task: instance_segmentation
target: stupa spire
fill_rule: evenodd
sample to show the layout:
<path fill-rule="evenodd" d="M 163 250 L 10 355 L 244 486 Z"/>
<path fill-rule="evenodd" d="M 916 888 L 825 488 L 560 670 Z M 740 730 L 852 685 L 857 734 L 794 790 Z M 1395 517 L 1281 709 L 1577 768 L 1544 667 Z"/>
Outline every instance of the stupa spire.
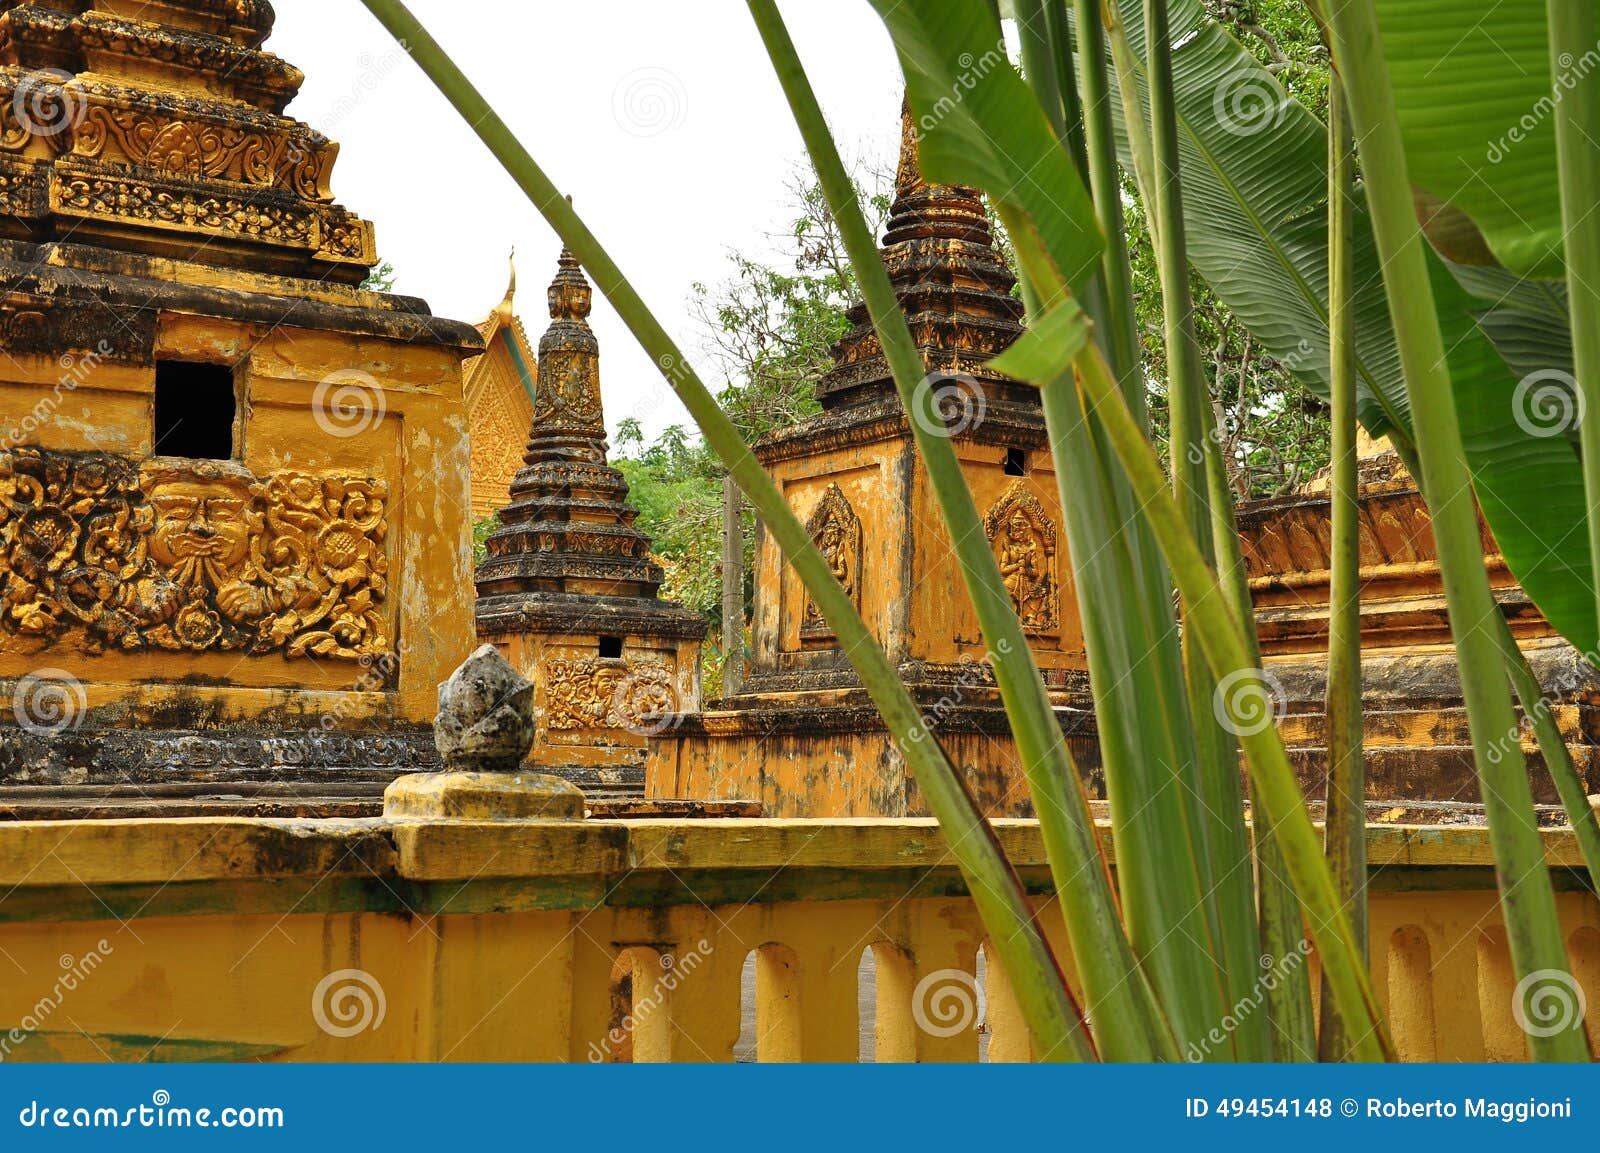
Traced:
<path fill-rule="evenodd" d="M 979 190 L 961 185 L 929 183 L 922 173 L 918 152 L 918 127 L 907 101 L 902 106 L 902 131 L 894 200 L 880 251 L 930 373 L 975 376 L 994 386 L 991 395 L 1026 397 L 1015 385 L 985 371 L 982 364 L 1009 346 L 1021 333 L 1022 304 L 1010 294 L 1015 281 L 994 244 L 990 222 Z M 895 387 L 864 304 L 858 303 L 848 313 L 852 328 L 834 349 L 834 367 L 818 382 L 817 395 L 826 410 L 891 397 Z"/>
<path fill-rule="evenodd" d="M 650 541 L 634 524 L 637 513 L 626 501 L 628 487 L 621 473 L 608 464 L 601 396 L 598 343 L 588 321 L 594 293 L 574 255 L 563 248 L 547 295 L 551 322 L 538 344 L 539 379 L 524 462 L 510 488 L 511 503 L 500 513 L 501 527 L 487 540 L 488 557 L 477 574 L 479 596 L 540 590 L 594 593 L 619 596 L 654 596 L 662 579 L 661 569 L 649 559 Z"/>

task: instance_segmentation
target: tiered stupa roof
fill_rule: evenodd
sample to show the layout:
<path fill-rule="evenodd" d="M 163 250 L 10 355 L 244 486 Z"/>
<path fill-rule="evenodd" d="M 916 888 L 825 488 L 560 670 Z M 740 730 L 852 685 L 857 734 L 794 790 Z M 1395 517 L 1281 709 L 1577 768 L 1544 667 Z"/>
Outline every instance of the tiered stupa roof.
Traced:
<path fill-rule="evenodd" d="M 650 557 L 650 539 L 634 525 L 637 513 L 627 502 L 628 485 L 620 471 L 609 465 L 600 386 L 598 343 L 587 319 L 592 308 L 592 291 L 576 259 L 564 249 L 548 294 L 551 323 L 538 345 L 539 383 L 523 466 L 510 487 L 510 503 L 500 511 L 501 526 L 487 539 L 487 558 L 476 573 L 479 598 L 536 593 L 551 593 L 654 599 L 664 574 Z"/>
<path fill-rule="evenodd" d="M 0 0 L 0 234 L 37 242 L 69 237 L 76 242 L 209 264 L 355 283 L 363 279 L 376 258 L 372 227 L 335 203 L 328 185 L 338 146 L 305 124 L 282 114 L 304 81 L 302 72 L 260 47 L 272 28 L 275 13 L 267 0 L 155 0 L 137 5 L 121 0 Z"/>
<path fill-rule="evenodd" d="M 880 252 L 929 373 L 980 379 L 987 395 L 1026 398 L 1031 392 L 984 368 L 984 363 L 1006 349 L 1022 332 L 1023 304 L 1011 293 L 1016 282 L 996 246 L 980 191 L 966 186 L 927 183 L 919 167 L 914 121 L 907 106 L 902 113 L 902 138 L 893 204 Z M 827 411 L 895 395 L 893 380 L 864 303 L 857 303 L 848 314 L 853 327 L 834 349 L 835 366 L 818 383 L 816 394 Z"/>

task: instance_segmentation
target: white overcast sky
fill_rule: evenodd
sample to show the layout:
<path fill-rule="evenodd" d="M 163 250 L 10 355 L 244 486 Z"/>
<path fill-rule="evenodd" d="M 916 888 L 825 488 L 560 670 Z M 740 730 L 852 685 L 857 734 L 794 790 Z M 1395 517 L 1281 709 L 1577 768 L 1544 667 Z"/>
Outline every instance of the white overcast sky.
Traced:
<path fill-rule="evenodd" d="M 732 0 L 410 0 L 411 8 L 490 100 L 579 211 L 714 387 L 720 382 L 687 306 L 691 284 L 726 279 L 729 249 L 770 255 L 772 234 L 786 225 L 785 185 L 804 149 L 744 2 Z M 379 252 L 397 269 L 396 291 L 425 298 L 438 315 L 477 323 L 501 299 L 510 251 L 517 247 L 519 311 L 534 341 L 548 323 L 544 292 L 554 270 L 559 241 L 494 160 L 358 0 L 275 0 L 278 23 L 267 47 L 305 71 L 308 80 L 288 111 L 342 144 L 332 186 L 339 201 L 376 224 Z M 783 11 L 846 157 L 888 165 L 897 146 L 901 82 L 887 34 L 865 0 L 788 0 Z M 597 300 L 593 323 L 601 342 L 604 402 L 611 429 L 625 416 L 640 417 L 648 434 L 688 419 L 655 368 L 604 302 Z"/>

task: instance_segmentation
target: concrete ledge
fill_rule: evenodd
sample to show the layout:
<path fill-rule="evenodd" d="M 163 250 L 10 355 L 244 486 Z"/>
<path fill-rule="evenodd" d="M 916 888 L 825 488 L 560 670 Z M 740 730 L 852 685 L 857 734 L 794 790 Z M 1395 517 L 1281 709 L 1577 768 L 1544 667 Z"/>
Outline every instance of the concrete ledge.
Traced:
<path fill-rule="evenodd" d="M 448 772 L 406 775 L 395 780 L 385 789 L 383 814 L 387 818 L 415 817 L 475 821 L 546 821 L 583 820 L 585 799 L 579 787 L 551 775 L 520 772 Z"/>
<path fill-rule="evenodd" d="M 356 820 L 300 820 L 229 818 L 0 822 L 0 905 L 11 890 L 57 886 L 101 886 L 349 876 L 423 882 L 460 879 L 612 877 L 631 872 L 737 871 L 752 874 L 840 869 L 866 873 L 955 867 L 935 821 L 924 819 L 780 820 L 773 819 L 607 820 L 550 819 L 549 810 L 540 818 L 406 816 Z M 1492 887 L 1493 854 L 1485 827 L 1373 826 L 1368 831 L 1368 857 L 1375 874 L 1394 869 L 1488 869 L 1487 887 Z M 1047 866 L 1037 821 L 1010 818 L 993 822 L 999 840 L 1019 870 Z M 1582 859 L 1570 829 L 1553 829 L 1542 833 L 1551 866 L 1582 871 Z M 581 792 L 556 793 L 559 811 L 581 812 Z M 462 793 L 459 810 L 487 801 L 475 794 Z M 1114 862 L 1108 825 L 1100 823 L 1101 843 Z M 441 783 L 428 793 L 449 798 L 457 786 Z"/>

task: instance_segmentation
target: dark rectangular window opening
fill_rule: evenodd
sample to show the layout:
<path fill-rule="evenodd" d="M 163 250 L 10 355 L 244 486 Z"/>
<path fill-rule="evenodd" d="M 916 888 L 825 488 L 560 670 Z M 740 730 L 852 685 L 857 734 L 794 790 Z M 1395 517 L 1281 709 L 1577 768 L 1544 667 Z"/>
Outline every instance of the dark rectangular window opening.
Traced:
<path fill-rule="evenodd" d="M 234 434 L 237 411 L 234 374 L 230 367 L 217 364 L 175 361 L 157 361 L 154 412 L 154 450 L 156 455 L 198 459 L 229 460 L 235 456 Z"/>
<path fill-rule="evenodd" d="M 621 659 L 623 650 L 623 638 L 616 636 L 600 636 L 598 646 L 598 656 L 603 659 Z"/>
<path fill-rule="evenodd" d="M 1026 452 L 1022 449 L 1013 447 L 1006 450 L 1004 465 L 1004 474 L 1008 476 L 1015 476 L 1020 477 L 1026 475 Z"/>

